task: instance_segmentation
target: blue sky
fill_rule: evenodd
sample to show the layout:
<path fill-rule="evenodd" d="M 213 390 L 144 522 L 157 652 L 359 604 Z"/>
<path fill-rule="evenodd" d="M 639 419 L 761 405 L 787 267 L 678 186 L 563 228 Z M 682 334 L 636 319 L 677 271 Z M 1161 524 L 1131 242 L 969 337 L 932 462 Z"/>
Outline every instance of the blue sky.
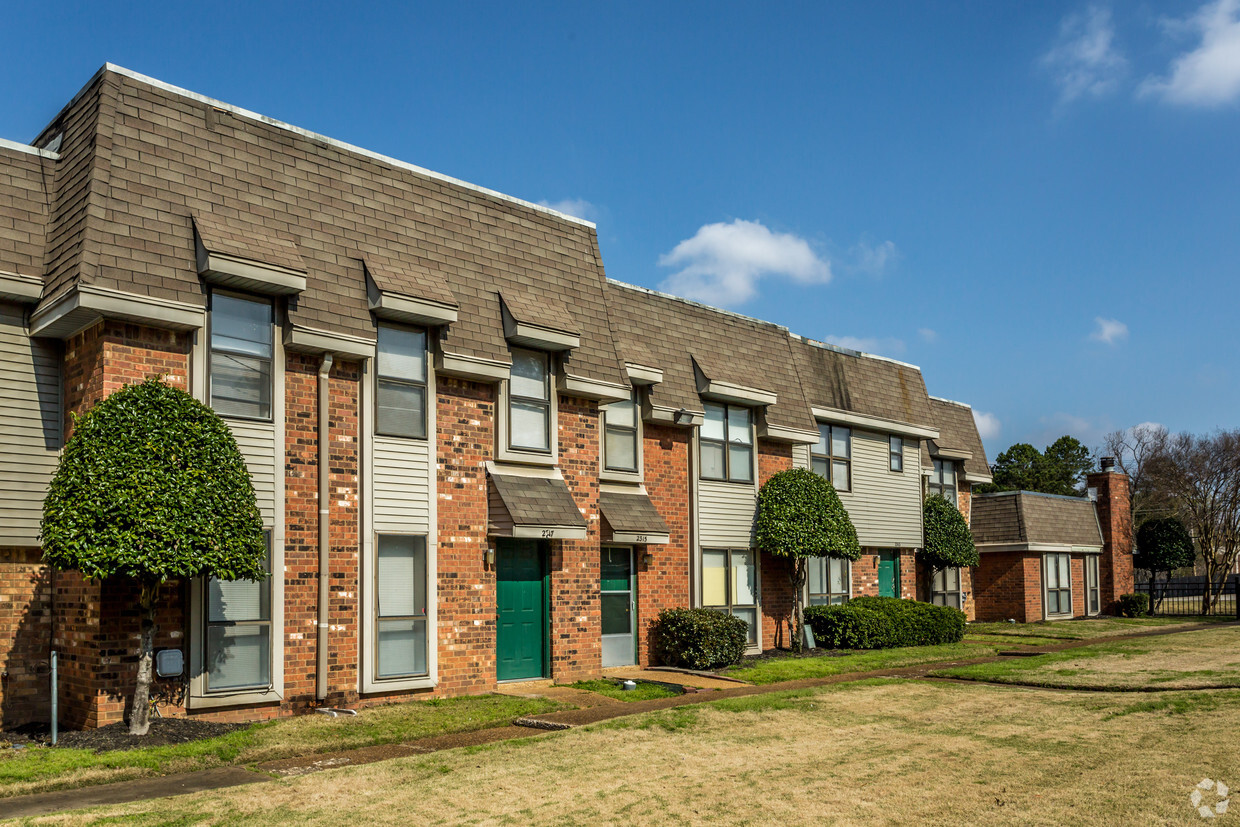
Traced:
<path fill-rule="evenodd" d="M 710 4 L 368 4 L 360 11 L 348 4 L 9 4 L 0 33 L 0 137 L 28 142 L 104 61 L 512 195 L 563 207 L 597 222 L 605 265 L 611 277 L 684 294 L 786 325 L 794 331 L 919 364 L 932 394 L 969 402 L 980 412 L 990 458 L 1015 441 L 1045 445 L 1064 432 L 1095 446 L 1106 431 L 1150 421 L 1193 432 L 1240 425 L 1240 341 L 1234 333 L 1240 284 L 1240 0 L 1164 3 Z"/>

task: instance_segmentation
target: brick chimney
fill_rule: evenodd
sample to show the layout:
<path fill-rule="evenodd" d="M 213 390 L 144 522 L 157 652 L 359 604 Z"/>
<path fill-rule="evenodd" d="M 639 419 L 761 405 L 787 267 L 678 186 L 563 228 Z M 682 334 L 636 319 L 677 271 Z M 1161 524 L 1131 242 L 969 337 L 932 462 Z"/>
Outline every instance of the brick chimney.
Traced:
<path fill-rule="evenodd" d="M 1087 475 L 1087 484 L 1095 495 L 1097 512 L 1104 544 L 1099 570 L 1103 612 L 1115 613 L 1115 603 L 1122 594 L 1131 593 L 1134 588 L 1133 559 L 1134 540 L 1131 512 L 1130 481 L 1127 475 L 1116 469 L 1113 457 L 1102 457 L 1100 461 L 1101 470 Z"/>

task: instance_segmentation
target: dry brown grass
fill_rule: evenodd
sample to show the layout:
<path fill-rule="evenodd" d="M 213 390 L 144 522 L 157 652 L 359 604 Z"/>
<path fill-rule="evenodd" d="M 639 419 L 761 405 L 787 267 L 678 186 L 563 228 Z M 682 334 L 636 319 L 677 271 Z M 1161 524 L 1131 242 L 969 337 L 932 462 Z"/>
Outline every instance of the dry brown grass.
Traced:
<path fill-rule="evenodd" d="M 375 824 L 802 823 L 820 821 L 841 824 L 971 823 L 1060 825 L 1201 823 L 1187 801 L 1195 783 L 1208 776 L 1240 786 L 1240 751 L 1233 734 L 1240 729 L 1240 692 L 1198 693 L 1161 708 L 1142 699 L 980 685 L 880 682 L 730 700 L 706 706 L 676 709 L 526 741 L 399 760 L 260 785 L 41 820 L 35 823 L 80 824 L 103 818 L 142 824 Z"/>

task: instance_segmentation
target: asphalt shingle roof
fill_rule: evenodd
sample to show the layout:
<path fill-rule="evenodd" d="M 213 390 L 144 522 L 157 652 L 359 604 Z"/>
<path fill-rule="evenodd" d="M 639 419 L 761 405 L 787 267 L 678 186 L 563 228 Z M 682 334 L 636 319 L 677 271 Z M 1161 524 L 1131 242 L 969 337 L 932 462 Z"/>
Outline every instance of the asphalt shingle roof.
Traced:
<path fill-rule="evenodd" d="M 817 407 L 830 408 L 920 426 L 933 427 L 934 420 L 922 375 L 918 368 L 895 361 L 826 346 L 794 335 L 789 341 L 808 403 Z"/>
<path fill-rule="evenodd" d="M 650 533 L 665 534 L 670 532 L 669 528 L 647 495 L 642 493 L 628 494 L 604 491 L 599 493 L 599 507 L 612 530 L 618 532 Z"/>
<path fill-rule="evenodd" d="M 971 459 L 963 461 L 965 473 L 987 476 L 991 473 L 981 438 L 970 406 L 930 396 L 929 402 L 934 421 L 940 432 L 940 438 L 931 442 L 940 447 L 960 449 L 968 451 L 972 454 Z"/>
<path fill-rule="evenodd" d="M 1057 496 L 1025 491 L 974 495 L 971 512 L 971 530 L 977 543 L 1041 543 L 1086 546 L 1102 546 L 1103 542 L 1094 503 L 1088 499 Z"/>
<path fill-rule="evenodd" d="M 507 509 L 513 523 L 518 525 L 587 527 L 587 523 L 574 501 L 566 483 L 561 479 L 498 474 L 491 474 L 490 479 L 491 484 Z"/>

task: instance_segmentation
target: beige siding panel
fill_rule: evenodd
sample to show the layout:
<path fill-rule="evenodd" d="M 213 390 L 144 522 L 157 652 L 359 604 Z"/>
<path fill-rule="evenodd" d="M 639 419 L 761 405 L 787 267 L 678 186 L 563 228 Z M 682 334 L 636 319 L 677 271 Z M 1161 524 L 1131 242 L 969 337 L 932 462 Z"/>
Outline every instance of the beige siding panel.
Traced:
<path fill-rule="evenodd" d="M 803 444 L 794 444 L 792 448 L 792 460 L 793 468 L 806 469 L 811 468 L 811 446 Z"/>
<path fill-rule="evenodd" d="M 373 463 L 374 531 L 380 532 L 425 534 L 429 532 L 430 495 L 428 441 L 374 436 Z"/>
<path fill-rule="evenodd" d="M 864 547 L 922 547 L 922 534 L 919 453 L 917 440 L 905 440 L 905 469 L 901 472 L 889 471 L 889 435 L 853 430 L 852 435 L 852 492 L 840 492 L 839 496 L 857 530 L 859 542 Z"/>
<path fill-rule="evenodd" d="M 0 545 L 36 545 L 45 493 L 58 462 L 61 439 L 61 386 L 57 345 L 40 339 L 31 339 L 26 335 L 21 308 L 0 302 L 0 493 Z"/>
<path fill-rule="evenodd" d="M 265 526 L 274 526 L 275 519 L 276 445 L 275 428 L 272 423 L 231 420 L 229 424 L 252 478 L 258 504 Z"/>
<path fill-rule="evenodd" d="M 751 547 L 754 518 L 756 510 L 756 494 L 752 484 L 742 484 L 715 482 L 702 480 L 699 484 L 699 514 L 700 544 L 702 548 L 722 547 L 733 548 L 746 548 Z"/>

